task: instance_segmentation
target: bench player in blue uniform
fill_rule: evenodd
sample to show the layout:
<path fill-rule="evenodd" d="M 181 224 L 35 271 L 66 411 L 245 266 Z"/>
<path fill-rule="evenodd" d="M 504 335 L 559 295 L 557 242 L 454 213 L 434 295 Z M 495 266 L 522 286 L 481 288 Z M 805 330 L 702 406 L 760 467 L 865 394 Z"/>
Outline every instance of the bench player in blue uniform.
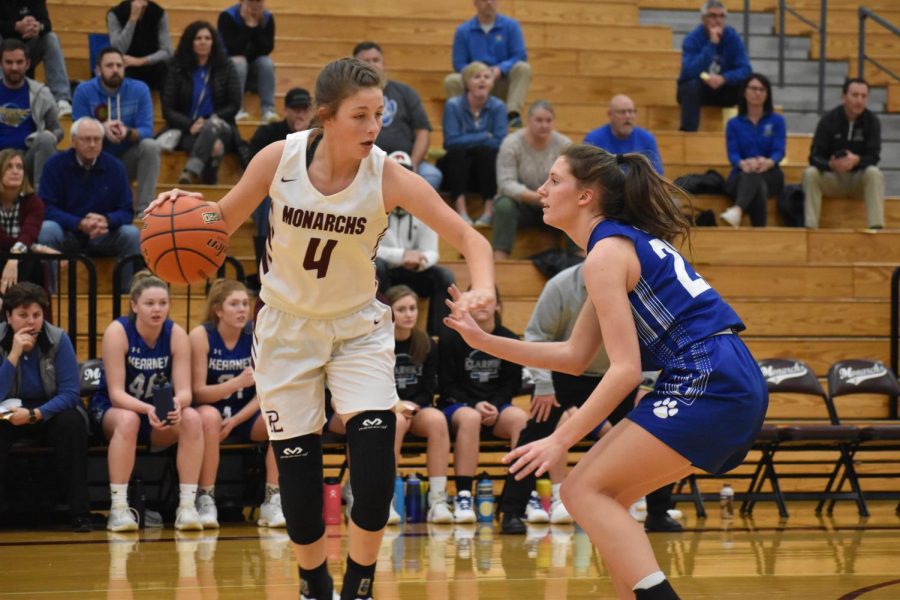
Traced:
<path fill-rule="evenodd" d="M 574 374 L 580 373 L 603 343 L 610 358 L 610 368 L 585 404 L 549 437 L 512 450 L 504 459 L 519 476 L 543 473 L 600 422 L 641 382 L 641 369 L 662 371 L 654 389 L 583 457 L 564 482 L 560 493 L 567 508 L 589 535 L 607 563 L 619 597 L 650 600 L 679 598 L 660 569 L 641 525 L 629 517 L 627 509 L 638 498 L 666 484 L 682 479 L 696 468 L 721 474 L 742 463 L 762 424 L 768 404 L 767 388 L 755 361 L 737 333 L 745 328 L 737 315 L 670 243 L 688 232 L 688 223 L 671 197 L 679 190 L 657 175 L 647 160 L 639 154 L 614 155 L 589 146 L 572 146 L 556 161 L 545 184 L 540 188 L 545 222 L 562 230 L 588 252 L 583 273 L 589 297 L 569 339 L 563 342 L 529 343 L 486 335 L 469 316 L 456 312 L 445 322 L 462 334 L 471 346 L 521 364 Z"/>

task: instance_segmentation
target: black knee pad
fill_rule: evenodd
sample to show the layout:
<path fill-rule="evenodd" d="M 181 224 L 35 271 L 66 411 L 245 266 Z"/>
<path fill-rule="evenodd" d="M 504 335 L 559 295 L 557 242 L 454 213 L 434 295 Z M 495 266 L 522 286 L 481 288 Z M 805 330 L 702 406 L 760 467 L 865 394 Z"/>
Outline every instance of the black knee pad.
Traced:
<path fill-rule="evenodd" d="M 352 418 L 346 425 L 350 465 L 350 477 L 355 500 L 351 512 L 351 519 L 359 527 L 368 531 L 379 531 L 386 525 L 393 493 L 393 485 L 396 467 L 394 453 L 394 445 L 396 425 L 396 414 L 392 411 L 366 411 Z"/>
<path fill-rule="evenodd" d="M 285 517 L 288 535 L 293 542 L 302 545 L 310 544 L 321 538 L 325 532 L 325 524 L 322 516 L 324 487 L 323 475 L 322 441 L 320 435 L 310 434 L 285 440 L 271 440 L 277 462 L 283 513 Z"/>

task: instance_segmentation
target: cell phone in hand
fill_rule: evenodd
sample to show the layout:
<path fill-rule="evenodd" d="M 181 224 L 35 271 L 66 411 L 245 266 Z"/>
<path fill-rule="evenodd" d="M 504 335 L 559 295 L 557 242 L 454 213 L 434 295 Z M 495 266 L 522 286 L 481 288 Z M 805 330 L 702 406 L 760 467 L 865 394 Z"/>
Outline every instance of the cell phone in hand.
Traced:
<path fill-rule="evenodd" d="M 844 157 L 848 155 L 848 150 L 844 149 L 840 149 L 835 152 L 833 156 L 835 157 L 833 158 L 839 159 Z"/>
<path fill-rule="evenodd" d="M 153 384 L 153 399 L 156 415 L 159 421 L 163 423 L 167 423 L 168 413 L 174 410 L 174 395 L 172 386 L 164 375 L 160 375 Z"/>

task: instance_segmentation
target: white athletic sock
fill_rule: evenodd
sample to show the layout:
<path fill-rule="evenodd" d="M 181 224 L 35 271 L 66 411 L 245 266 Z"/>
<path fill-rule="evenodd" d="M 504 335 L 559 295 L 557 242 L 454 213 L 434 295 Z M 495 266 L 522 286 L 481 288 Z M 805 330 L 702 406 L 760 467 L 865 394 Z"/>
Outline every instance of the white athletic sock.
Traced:
<path fill-rule="evenodd" d="M 127 493 L 128 483 L 124 484 L 110 484 L 111 506 L 113 508 L 127 508 L 128 504 L 127 499 Z"/>
<path fill-rule="evenodd" d="M 447 476 L 436 477 L 438 476 L 429 477 L 429 491 L 428 495 L 429 499 L 429 503 L 433 503 L 439 496 L 445 495 L 446 491 Z"/>
<path fill-rule="evenodd" d="M 560 495 L 561 483 L 555 483 L 551 485 L 551 495 L 552 499 L 556 500 L 560 499 Z"/>
<path fill-rule="evenodd" d="M 179 484 L 180 494 L 180 500 L 179 502 L 180 506 L 194 506 L 196 499 L 198 489 L 198 485 L 194 484 Z"/>
<path fill-rule="evenodd" d="M 633 587 L 633 591 L 644 589 L 649 589 L 661 583 L 667 579 L 662 571 L 657 571 L 650 574 L 642 579 Z"/>

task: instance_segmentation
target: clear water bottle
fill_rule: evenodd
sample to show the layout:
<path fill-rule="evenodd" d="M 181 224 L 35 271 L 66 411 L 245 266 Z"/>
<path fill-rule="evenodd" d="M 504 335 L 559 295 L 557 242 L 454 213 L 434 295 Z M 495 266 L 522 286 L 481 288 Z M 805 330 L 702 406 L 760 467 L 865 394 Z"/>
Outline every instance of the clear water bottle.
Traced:
<path fill-rule="evenodd" d="M 720 498 L 721 518 L 724 520 L 732 520 L 734 516 L 734 491 L 730 484 L 725 483 L 720 491 Z"/>
<path fill-rule="evenodd" d="M 482 473 L 476 485 L 476 505 L 477 521 L 480 523 L 492 523 L 494 516 L 494 500 L 493 484 L 487 473 Z"/>

